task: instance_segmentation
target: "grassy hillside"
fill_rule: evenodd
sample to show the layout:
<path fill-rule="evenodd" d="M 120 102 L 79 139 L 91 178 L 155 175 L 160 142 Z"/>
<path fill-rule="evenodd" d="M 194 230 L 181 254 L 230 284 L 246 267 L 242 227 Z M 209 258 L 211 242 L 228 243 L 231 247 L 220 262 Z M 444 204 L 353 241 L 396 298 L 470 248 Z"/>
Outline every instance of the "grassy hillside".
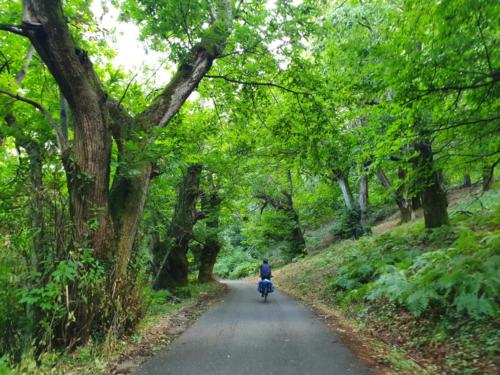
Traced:
<path fill-rule="evenodd" d="M 315 255 L 286 266 L 275 273 L 275 283 L 279 288 L 341 316 L 362 332 L 401 350 L 427 373 L 478 374 L 491 374 L 499 372 L 500 312 L 500 193 L 495 191 L 478 198 L 469 197 L 455 203 L 451 210 L 451 226 L 425 232 L 421 219 L 360 240 L 339 242 Z M 379 361 L 392 360 L 393 368 L 403 373 L 416 373 L 416 367 L 401 366 L 402 361 L 387 356 Z"/>

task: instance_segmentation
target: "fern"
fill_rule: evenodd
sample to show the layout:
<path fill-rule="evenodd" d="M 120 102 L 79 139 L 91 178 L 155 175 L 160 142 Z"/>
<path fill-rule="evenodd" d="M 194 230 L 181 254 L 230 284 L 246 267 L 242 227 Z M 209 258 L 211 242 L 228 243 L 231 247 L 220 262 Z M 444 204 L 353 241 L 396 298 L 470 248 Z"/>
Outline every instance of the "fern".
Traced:
<path fill-rule="evenodd" d="M 431 289 L 417 289 L 405 298 L 404 303 L 410 312 L 417 316 L 421 315 L 428 307 L 431 301 L 439 298 L 435 291 Z"/>

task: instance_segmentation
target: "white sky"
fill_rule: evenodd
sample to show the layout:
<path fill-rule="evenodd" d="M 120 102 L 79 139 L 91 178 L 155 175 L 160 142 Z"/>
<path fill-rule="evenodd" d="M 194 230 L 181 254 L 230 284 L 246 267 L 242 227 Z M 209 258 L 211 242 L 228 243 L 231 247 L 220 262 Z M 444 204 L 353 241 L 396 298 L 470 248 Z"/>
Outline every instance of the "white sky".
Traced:
<path fill-rule="evenodd" d="M 100 28 L 105 29 L 110 32 L 110 36 L 107 38 L 109 45 L 117 54 L 112 61 L 113 65 L 122 67 L 124 70 L 132 74 L 138 73 L 138 80 L 143 82 L 150 78 L 154 71 L 158 70 L 154 76 L 156 82 L 155 86 L 160 86 L 166 84 L 171 76 L 171 72 L 167 70 L 168 67 L 162 66 L 163 55 L 155 51 L 146 49 L 144 44 L 140 39 L 140 31 L 136 24 L 119 20 L 119 10 L 107 3 L 108 11 L 104 14 L 101 4 L 101 0 L 93 0 L 91 7 L 92 12 L 99 21 Z"/>
<path fill-rule="evenodd" d="M 138 74 L 137 79 L 140 83 L 152 78 L 155 81 L 153 86 L 162 86 L 167 83 L 172 75 L 172 67 L 161 65 L 164 60 L 164 56 L 156 51 L 146 49 L 144 44 L 140 39 L 140 31 L 136 24 L 129 22 L 124 22 L 119 20 L 119 11 L 108 1 L 106 5 L 108 9 L 105 13 L 102 7 L 102 0 L 93 0 L 91 7 L 92 12 L 99 21 L 100 27 L 109 31 L 108 44 L 117 53 L 112 61 L 113 65 L 122 67 L 125 71 L 134 74 Z M 268 0 L 268 6 L 271 10 L 275 5 L 275 0 Z M 298 5 L 302 3 L 302 0 L 293 0 L 293 5 Z"/>

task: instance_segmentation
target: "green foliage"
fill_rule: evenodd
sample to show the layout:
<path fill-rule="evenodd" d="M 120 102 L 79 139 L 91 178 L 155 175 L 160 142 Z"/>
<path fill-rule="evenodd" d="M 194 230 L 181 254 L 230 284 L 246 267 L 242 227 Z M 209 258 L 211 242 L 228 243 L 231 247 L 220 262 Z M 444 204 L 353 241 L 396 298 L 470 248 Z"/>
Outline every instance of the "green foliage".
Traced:
<path fill-rule="evenodd" d="M 335 292 L 340 303 L 348 303 L 364 299 L 375 301 L 388 300 L 404 306 L 416 316 L 423 314 L 443 314 L 449 316 L 469 316 L 475 318 L 486 316 L 497 317 L 500 311 L 498 305 L 500 297 L 500 234 L 498 230 L 477 234 L 464 226 L 452 230 L 448 228 L 438 229 L 418 237 L 413 241 L 409 240 L 410 233 L 403 232 L 384 235 L 374 240 L 359 240 L 355 247 L 346 254 L 330 283 L 331 290 Z M 419 250 L 429 242 L 439 249 L 425 251 Z M 477 215 L 477 219 L 485 217 L 497 217 L 493 213 Z M 459 236 L 449 245 L 451 238 Z"/>
<path fill-rule="evenodd" d="M 253 257 L 248 251 L 244 251 L 240 249 L 235 249 L 230 252 L 223 253 L 219 258 L 214 268 L 214 272 L 221 277 L 226 278 L 235 279 L 245 277 L 256 273 L 261 260 Z"/>
<path fill-rule="evenodd" d="M 434 366 L 427 369 L 433 373 L 468 374 L 496 373 L 495 359 L 498 355 L 498 333 L 500 297 L 499 293 L 500 255 L 499 229 L 500 208 L 498 191 L 492 191 L 481 196 L 481 204 L 469 196 L 453 205 L 451 211 L 460 207 L 452 217 L 451 226 L 423 232 L 423 222 L 418 221 L 403 225 L 381 235 L 337 242 L 328 249 L 280 269 L 275 275 L 275 279 L 284 289 L 302 297 L 315 304 L 319 301 L 333 308 L 339 308 L 349 318 L 353 318 L 366 330 L 386 341 L 396 342 L 399 349 L 411 353 L 418 352 L 421 357 Z M 393 366 L 398 367 L 401 363 L 399 358 Z M 472 211 L 461 212 L 468 206 Z"/>
<path fill-rule="evenodd" d="M 363 235 L 364 231 L 360 222 L 361 214 L 358 208 L 350 209 L 345 208 L 340 211 L 339 220 L 335 226 L 332 231 L 334 235 L 342 239 L 354 238 L 358 238 Z"/>

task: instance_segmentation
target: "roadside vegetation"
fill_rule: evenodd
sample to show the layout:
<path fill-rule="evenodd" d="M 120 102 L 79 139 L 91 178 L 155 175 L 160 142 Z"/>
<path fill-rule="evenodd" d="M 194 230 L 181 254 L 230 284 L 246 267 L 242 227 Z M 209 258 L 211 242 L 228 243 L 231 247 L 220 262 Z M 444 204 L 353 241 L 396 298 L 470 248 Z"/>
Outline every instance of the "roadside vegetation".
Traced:
<path fill-rule="evenodd" d="M 386 353 L 380 355 L 379 362 L 389 361 L 397 371 L 402 358 L 412 358 L 423 372 L 463 374 L 474 373 L 493 374 L 498 372 L 500 330 L 499 301 L 500 297 L 500 194 L 496 191 L 478 198 L 468 197 L 450 209 L 451 225 L 424 232 L 422 219 L 408 223 L 379 235 L 338 242 L 318 254 L 284 267 L 275 273 L 275 282 L 278 287 L 310 303 L 321 303 L 346 317 L 365 334 L 373 335 L 391 348 L 406 354 L 399 357 L 392 357 Z M 418 370 L 411 368 L 407 373 Z"/>
<path fill-rule="evenodd" d="M 118 373 L 129 373 L 134 370 L 142 363 L 154 355 L 157 351 L 166 347 L 181 333 L 202 313 L 213 303 L 223 296 L 225 289 L 222 285 L 216 282 L 200 284 L 194 282 L 188 287 L 182 289 L 182 296 L 174 295 L 166 290 L 156 291 L 148 290 L 143 300 L 144 316 L 137 325 L 134 330 L 127 335 L 118 335 L 114 332 L 109 332 L 103 340 L 93 340 L 82 346 L 62 354 L 58 350 L 47 351 L 36 357 L 34 353 L 26 353 L 15 367 L 10 367 L 4 358 L 0 363 L 0 374 L 5 375 L 15 374 L 32 375 L 44 375 L 48 374 L 65 375 L 88 375 Z"/>

